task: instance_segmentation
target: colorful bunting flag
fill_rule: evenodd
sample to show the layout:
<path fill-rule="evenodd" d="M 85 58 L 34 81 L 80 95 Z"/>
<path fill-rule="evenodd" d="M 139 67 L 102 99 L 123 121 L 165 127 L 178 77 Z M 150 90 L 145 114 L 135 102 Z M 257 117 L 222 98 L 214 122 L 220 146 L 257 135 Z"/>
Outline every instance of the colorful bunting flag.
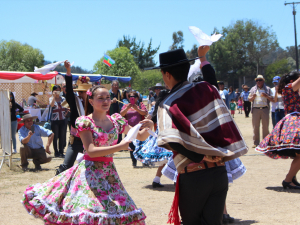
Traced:
<path fill-rule="evenodd" d="M 110 67 L 111 65 L 115 64 L 115 61 L 108 56 L 109 55 L 104 54 L 104 58 L 103 62 Z"/>

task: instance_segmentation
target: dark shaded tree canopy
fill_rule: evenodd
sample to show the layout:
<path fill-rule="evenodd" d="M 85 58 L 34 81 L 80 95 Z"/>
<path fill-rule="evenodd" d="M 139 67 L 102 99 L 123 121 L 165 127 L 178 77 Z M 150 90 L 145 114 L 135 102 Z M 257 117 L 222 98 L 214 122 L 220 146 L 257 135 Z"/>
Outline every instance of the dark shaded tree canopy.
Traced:
<path fill-rule="evenodd" d="M 117 47 L 125 47 L 129 49 L 131 54 L 134 56 L 134 60 L 140 69 L 142 69 L 155 66 L 156 62 L 155 63 L 154 58 L 160 47 L 161 46 L 159 46 L 155 48 L 152 47 L 152 39 L 150 39 L 150 41 L 147 47 L 145 47 L 145 43 L 141 41 L 137 42 L 135 37 L 131 38 L 129 37 L 131 36 L 125 36 L 124 34 L 123 39 L 118 40 Z"/>

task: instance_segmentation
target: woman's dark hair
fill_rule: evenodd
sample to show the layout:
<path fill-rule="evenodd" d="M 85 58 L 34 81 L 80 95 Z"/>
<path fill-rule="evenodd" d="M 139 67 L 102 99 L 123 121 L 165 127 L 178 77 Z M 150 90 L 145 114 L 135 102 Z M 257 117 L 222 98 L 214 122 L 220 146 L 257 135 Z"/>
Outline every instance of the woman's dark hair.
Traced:
<path fill-rule="evenodd" d="M 187 79 L 190 67 L 190 65 L 189 63 L 186 63 L 182 64 L 175 66 L 164 68 L 160 69 L 165 73 L 168 72 L 173 76 L 176 81 L 186 81 Z"/>
<path fill-rule="evenodd" d="M 282 89 L 288 84 L 292 81 L 296 81 L 299 77 L 299 73 L 296 71 L 294 71 L 283 75 L 280 80 L 278 86 L 278 93 L 281 94 L 282 94 Z"/>
<path fill-rule="evenodd" d="M 12 106 L 16 105 L 15 104 L 15 98 L 13 93 L 11 92 L 10 91 L 10 95 Z"/>
<path fill-rule="evenodd" d="M 139 98 L 139 97 L 136 91 L 135 90 L 131 90 L 129 93 L 129 95 L 133 94 L 135 97 Z"/>
<path fill-rule="evenodd" d="M 86 116 L 92 113 L 93 113 L 94 109 L 93 111 L 93 106 L 90 104 L 89 99 L 93 99 L 97 89 L 101 88 L 108 89 L 105 86 L 101 85 L 97 85 L 87 90 L 89 91 L 93 94 L 90 96 L 87 94 L 85 102 L 85 114 Z"/>
<path fill-rule="evenodd" d="M 57 90 L 58 88 L 61 92 L 61 87 L 58 85 L 56 85 L 52 87 L 52 92 Z"/>

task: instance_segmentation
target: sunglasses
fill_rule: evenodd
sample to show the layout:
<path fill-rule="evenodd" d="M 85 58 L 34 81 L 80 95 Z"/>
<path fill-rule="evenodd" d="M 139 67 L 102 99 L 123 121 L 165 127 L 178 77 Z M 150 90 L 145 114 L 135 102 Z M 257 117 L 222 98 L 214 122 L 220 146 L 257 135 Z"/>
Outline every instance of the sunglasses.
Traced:
<path fill-rule="evenodd" d="M 262 79 L 257 79 L 256 82 L 264 81 Z"/>
<path fill-rule="evenodd" d="M 162 88 L 155 88 L 155 90 L 162 90 Z"/>
<path fill-rule="evenodd" d="M 134 98 L 138 96 L 129 96 L 130 98 L 133 97 Z"/>

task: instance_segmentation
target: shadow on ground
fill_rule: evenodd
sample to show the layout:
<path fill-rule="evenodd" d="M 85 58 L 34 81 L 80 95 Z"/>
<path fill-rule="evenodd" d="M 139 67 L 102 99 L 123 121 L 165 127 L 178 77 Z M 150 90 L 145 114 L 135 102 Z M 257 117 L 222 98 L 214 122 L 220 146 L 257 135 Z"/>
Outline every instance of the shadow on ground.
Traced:
<path fill-rule="evenodd" d="M 235 217 L 235 222 L 233 224 L 245 225 L 249 225 L 254 224 L 259 222 L 260 221 L 252 220 L 246 220 L 236 219 Z"/>
<path fill-rule="evenodd" d="M 144 188 L 156 191 L 160 191 L 171 192 L 175 192 L 175 185 L 173 184 L 164 184 L 164 187 L 158 188 L 153 188 L 152 185 L 147 185 L 142 188 Z"/>
<path fill-rule="evenodd" d="M 300 193 L 300 189 L 288 189 L 290 188 L 285 189 L 281 186 L 276 186 L 278 187 L 266 187 L 267 190 L 270 190 L 278 192 L 282 192 L 295 193 Z"/>

